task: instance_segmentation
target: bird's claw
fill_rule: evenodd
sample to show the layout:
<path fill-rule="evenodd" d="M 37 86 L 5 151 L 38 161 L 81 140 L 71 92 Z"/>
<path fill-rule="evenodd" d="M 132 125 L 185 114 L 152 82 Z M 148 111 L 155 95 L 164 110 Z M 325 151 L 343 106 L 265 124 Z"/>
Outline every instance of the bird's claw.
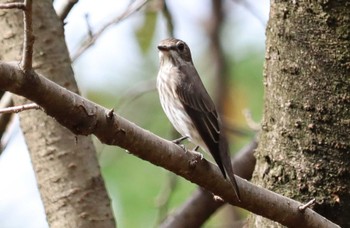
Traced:
<path fill-rule="evenodd" d="M 202 153 L 196 151 L 196 147 L 195 149 L 191 151 L 195 156 L 196 154 L 196 158 L 195 159 L 200 161 L 203 160 L 204 157 Z"/>
<path fill-rule="evenodd" d="M 186 147 L 182 144 L 178 144 L 179 147 L 183 149 L 186 154 L 188 151 Z"/>
<path fill-rule="evenodd" d="M 216 195 L 213 194 L 213 200 L 217 202 L 224 202 L 224 201 L 220 196 Z"/>
<path fill-rule="evenodd" d="M 189 136 L 184 136 L 177 139 L 173 140 L 172 141 L 172 142 L 178 145 L 180 145 L 181 142 L 189 138 L 187 137 Z"/>
<path fill-rule="evenodd" d="M 180 147 L 186 152 L 188 151 L 184 145 L 180 143 L 182 142 L 182 141 L 187 139 L 188 137 L 189 136 L 184 136 L 177 139 L 173 140 L 172 141 L 172 142 Z"/>
<path fill-rule="evenodd" d="M 191 151 L 195 156 L 195 158 L 191 159 L 189 163 L 190 167 L 194 168 L 198 162 L 200 162 L 204 158 L 202 153 L 197 152 L 194 150 L 192 151 Z"/>

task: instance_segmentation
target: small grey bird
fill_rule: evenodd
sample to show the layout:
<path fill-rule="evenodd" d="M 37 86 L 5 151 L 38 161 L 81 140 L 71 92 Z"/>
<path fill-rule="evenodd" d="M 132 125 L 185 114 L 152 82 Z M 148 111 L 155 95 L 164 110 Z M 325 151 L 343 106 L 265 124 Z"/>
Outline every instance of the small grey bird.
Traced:
<path fill-rule="evenodd" d="M 159 72 L 157 78 L 157 87 L 162 107 L 168 118 L 175 128 L 183 137 L 173 142 L 178 143 L 187 138 L 196 145 L 200 147 L 211 154 L 219 167 L 224 177 L 228 175 L 238 200 L 240 201 L 240 196 L 238 186 L 235 179 L 229 154 L 228 143 L 222 131 L 221 121 L 217 112 L 214 104 L 203 84 L 193 64 L 190 50 L 187 44 L 181 40 L 173 38 L 169 38 L 160 42 L 158 46 L 159 51 L 160 65 Z"/>

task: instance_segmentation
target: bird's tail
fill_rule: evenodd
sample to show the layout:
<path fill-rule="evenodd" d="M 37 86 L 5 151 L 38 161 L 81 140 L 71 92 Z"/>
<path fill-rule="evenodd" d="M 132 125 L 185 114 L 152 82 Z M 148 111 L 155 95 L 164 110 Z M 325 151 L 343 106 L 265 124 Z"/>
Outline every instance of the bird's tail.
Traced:
<path fill-rule="evenodd" d="M 233 170 L 230 156 L 228 144 L 227 140 L 225 136 L 221 135 L 220 144 L 220 149 L 222 164 L 229 179 L 231 183 L 235 194 L 239 202 L 241 202 L 239 189 L 237 184 Z"/>

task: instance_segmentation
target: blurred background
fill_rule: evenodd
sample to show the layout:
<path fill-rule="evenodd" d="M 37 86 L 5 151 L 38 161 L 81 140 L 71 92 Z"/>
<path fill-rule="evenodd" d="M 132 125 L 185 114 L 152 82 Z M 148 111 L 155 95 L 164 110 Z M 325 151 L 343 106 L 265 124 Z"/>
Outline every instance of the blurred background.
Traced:
<path fill-rule="evenodd" d="M 254 137 L 254 133 L 242 111 L 249 110 L 252 120 L 259 122 L 261 118 L 263 105 L 263 73 L 265 29 L 268 18 L 269 0 L 230 0 L 222 1 L 222 11 L 215 12 L 215 0 L 195 0 L 189 1 L 167 0 L 165 7 L 162 1 L 99 0 L 81 0 L 73 8 L 65 20 L 65 32 L 67 44 L 71 54 L 76 78 L 82 95 L 107 108 L 114 108 L 117 113 L 140 126 L 166 139 L 173 139 L 177 137 L 161 108 L 155 86 L 158 69 L 158 52 L 156 47 L 160 40 L 172 36 L 184 40 L 191 49 L 194 63 L 207 89 L 217 104 L 225 120 L 230 141 L 232 155 Z M 169 213 L 184 202 L 197 187 L 197 186 L 161 168 L 144 161 L 119 148 L 104 145 L 95 140 L 102 172 L 112 201 L 118 227 L 154 227 Z M 4 139 L 8 145 L 0 157 L 0 201 L 0 227 L 48 227 L 24 140 L 18 125 L 18 120 L 15 120 Z M 225 227 L 225 209 L 220 209 L 204 227 Z M 54 6 L 58 9 L 64 4 L 65 0 L 54 0 Z M 90 47 L 85 46 L 96 33 L 100 34 Z M 205 155 L 210 161 L 211 157 Z"/>

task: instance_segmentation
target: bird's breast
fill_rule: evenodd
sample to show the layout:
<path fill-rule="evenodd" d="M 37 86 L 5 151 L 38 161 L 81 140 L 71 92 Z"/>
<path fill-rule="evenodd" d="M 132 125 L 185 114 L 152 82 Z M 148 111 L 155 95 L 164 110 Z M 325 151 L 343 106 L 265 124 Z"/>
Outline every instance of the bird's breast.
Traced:
<path fill-rule="evenodd" d="M 187 113 L 176 92 L 176 89 L 178 85 L 180 78 L 176 73 L 176 71 L 170 66 L 165 66 L 160 68 L 157 79 L 157 89 L 159 94 L 160 100 L 161 105 L 166 115 L 176 130 L 183 136 L 188 136 L 191 141 L 195 144 L 201 146 L 202 148 L 206 148 L 193 122 L 190 117 Z"/>

